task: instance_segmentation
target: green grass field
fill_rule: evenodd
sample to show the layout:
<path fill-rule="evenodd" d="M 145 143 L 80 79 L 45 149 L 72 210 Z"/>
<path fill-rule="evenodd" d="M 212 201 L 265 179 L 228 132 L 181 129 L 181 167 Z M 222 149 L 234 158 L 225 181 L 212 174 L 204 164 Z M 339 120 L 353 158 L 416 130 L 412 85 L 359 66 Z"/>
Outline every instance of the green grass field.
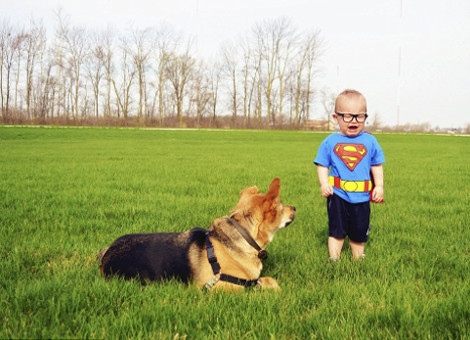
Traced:
<path fill-rule="evenodd" d="M 370 239 L 366 246 L 366 261 L 353 261 L 347 242 L 340 263 L 328 264 L 326 207 L 319 191 L 313 159 L 326 133 L 267 131 L 186 131 L 88 128 L 46 128 L 0 127 L 0 338 L 27 338 L 284 339 L 402 339 L 406 338 L 465 339 L 470 338 L 470 227 L 469 207 L 470 185 L 470 141 L 468 137 L 453 136 L 376 134 L 385 154 L 385 204 L 373 206 Z M 254 185 L 264 192 L 273 178 L 281 177 L 281 198 L 284 203 L 297 206 L 297 218 L 291 226 L 279 232 L 269 246 L 263 274 L 277 278 L 282 292 L 256 291 L 237 293 L 204 293 L 178 282 L 141 286 L 138 282 L 107 281 L 100 277 L 95 254 L 120 235 L 138 232 L 181 231 L 196 227 L 207 228 L 215 218 L 228 214 L 237 201 L 240 189 Z"/>

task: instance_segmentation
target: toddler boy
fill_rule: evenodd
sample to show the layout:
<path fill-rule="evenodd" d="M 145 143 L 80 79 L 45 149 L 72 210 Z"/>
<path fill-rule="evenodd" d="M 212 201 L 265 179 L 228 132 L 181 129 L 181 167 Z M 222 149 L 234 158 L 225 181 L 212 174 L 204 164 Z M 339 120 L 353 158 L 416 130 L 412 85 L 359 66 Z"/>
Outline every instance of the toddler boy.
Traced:
<path fill-rule="evenodd" d="M 355 90 L 345 90 L 336 99 L 333 119 L 339 126 L 340 131 L 329 136 L 322 142 L 314 162 L 317 166 L 317 172 L 323 197 L 327 198 L 327 207 L 329 222 L 329 234 L 328 245 L 330 261 L 337 261 L 340 257 L 345 238 L 348 237 L 354 259 L 365 258 L 364 245 L 368 238 L 370 215 L 370 201 L 381 204 L 384 195 L 383 186 L 383 169 L 382 164 L 385 160 L 382 150 L 375 137 L 363 131 L 367 116 L 367 106 L 365 97 L 359 92 Z"/>

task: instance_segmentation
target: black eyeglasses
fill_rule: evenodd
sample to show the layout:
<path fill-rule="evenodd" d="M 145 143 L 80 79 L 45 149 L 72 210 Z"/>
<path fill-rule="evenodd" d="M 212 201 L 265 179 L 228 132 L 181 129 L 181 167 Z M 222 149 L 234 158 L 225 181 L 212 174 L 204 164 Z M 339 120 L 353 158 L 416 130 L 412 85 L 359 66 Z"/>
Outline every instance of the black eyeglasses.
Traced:
<path fill-rule="evenodd" d="M 368 116 L 366 113 L 357 114 L 343 113 L 341 113 L 335 112 L 336 115 L 341 116 L 343 120 L 345 123 L 349 123 L 353 121 L 355 118 L 358 123 L 364 123 Z"/>

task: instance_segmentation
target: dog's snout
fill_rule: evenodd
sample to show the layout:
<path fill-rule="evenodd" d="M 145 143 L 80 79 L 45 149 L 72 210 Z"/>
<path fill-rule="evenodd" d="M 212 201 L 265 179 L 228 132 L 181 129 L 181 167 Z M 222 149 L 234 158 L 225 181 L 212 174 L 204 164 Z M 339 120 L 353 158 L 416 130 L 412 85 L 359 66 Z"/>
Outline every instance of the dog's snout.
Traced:
<path fill-rule="evenodd" d="M 294 206 L 292 206 L 292 207 L 295 213 L 296 210 L 296 207 Z"/>

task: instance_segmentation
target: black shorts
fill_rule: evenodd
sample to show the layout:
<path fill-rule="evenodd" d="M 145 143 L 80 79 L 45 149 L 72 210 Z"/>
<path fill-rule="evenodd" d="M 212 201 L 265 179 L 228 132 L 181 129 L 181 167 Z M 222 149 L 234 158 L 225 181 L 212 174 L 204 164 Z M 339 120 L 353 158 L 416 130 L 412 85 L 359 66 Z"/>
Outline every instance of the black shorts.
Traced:
<path fill-rule="evenodd" d="M 367 242 L 369 229 L 370 229 L 370 202 L 358 203 L 353 204 L 348 202 L 336 195 L 332 195 L 327 198 L 327 208 L 329 220 L 329 236 L 339 239 L 344 239 L 347 235 L 350 240 L 359 243 Z"/>

